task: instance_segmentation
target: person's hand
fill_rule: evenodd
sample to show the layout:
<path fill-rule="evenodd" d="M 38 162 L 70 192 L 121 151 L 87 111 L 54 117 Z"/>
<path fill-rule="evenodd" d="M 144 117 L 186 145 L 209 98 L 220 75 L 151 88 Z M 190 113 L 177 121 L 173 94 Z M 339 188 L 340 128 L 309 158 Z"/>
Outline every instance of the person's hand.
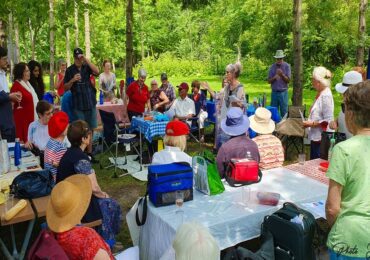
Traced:
<path fill-rule="evenodd" d="M 304 128 L 311 127 L 313 126 L 313 122 L 311 121 L 303 121 L 303 126 Z"/>
<path fill-rule="evenodd" d="M 330 130 L 331 129 L 336 130 L 338 128 L 338 124 L 336 120 L 332 121 L 329 123 Z"/>
<path fill-rule="evenodd" d="M 81 79 L 81 75 L 82 74 L 79 73 L 75 74 L 73 78 L 73 82 L 80 81 Z"/>
<path fill-rule="evenodd" d="M 22 96 L 21 92 L 14 92 L 9 94 L 9 99 L 14 102 L 21 102 L 22 98 Z"/>
<path fill-rule="evenodd" d="M 24 146 L 29 150 L 32 150 L 33 149 L 33 145 L 32 142 L 28 141 L 27 141 Z"/>
<path fill-rule="evenodd" d="M 104 196 L 104 198 L 109 198 L 109 195 L 105 192 L 103 192 Z"/>
<path fill-rule="evenodd" d="M 277 69 L 276 71 L 277 75 L 282 76 L 283 74 L 283 73 L 282 69 Z"/>
<path fill-rule="evenodd" d="M 153 110 L 156 110 L 159 106 L 159 104 L 156 104 L 153 106 Z"/>
<path fill-rule="evenodd" d="M 208 82 L 201 82 L 201 86 L 205 89 L 209 90 L 209 86 Z"/>

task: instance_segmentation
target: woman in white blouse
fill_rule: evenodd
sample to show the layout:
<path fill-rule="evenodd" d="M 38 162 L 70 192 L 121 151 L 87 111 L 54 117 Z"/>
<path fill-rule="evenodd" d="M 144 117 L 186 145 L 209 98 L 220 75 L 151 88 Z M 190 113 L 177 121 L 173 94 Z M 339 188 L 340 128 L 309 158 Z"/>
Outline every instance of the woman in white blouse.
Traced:
<path fill-rule="evenodd" d="M 330 88 L 332 75 L 330 71 L 324 67 L 315 67 L 313 72 L 312 81 L 313 88 L 317 91 L 317 94 L 314 102 L 310 110 L 308 120 L 303 122 L 303 126 L 308 129 L 308 138 L 311 142 L 311 146 L 310 159 L 315 159 L 320 157 L 320 153 L 321 135 L 323 131 L 327 131 L 328 126 L 329 122 L 333 120 L 334 107 L 334 103 L 332 94 Z"/>
<path fill-rule="evenodd" d="M 104 100 L 109 101 L 115 97 L 114 90 L 115 92 L 116 86 L 116 78 L 115 74 L 111 72 L 111 62 L 107 60 L 104 60 L 103 64 L 103 68 L 104 72 L 99 75 L 99 83 L 100 89 L 103 93 L 104 97 Z"/>

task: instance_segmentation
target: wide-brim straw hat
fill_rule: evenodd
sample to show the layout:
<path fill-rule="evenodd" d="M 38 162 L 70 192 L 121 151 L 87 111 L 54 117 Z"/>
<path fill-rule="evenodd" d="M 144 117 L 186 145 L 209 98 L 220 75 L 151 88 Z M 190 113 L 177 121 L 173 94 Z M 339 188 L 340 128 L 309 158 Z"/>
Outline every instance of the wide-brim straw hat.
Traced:
<path fill-rule="evenodd" d="M 69 230 L 81 222 L 82 217 L 84 216 L 89 205 L 92 193 L 92 187 L 91 182 L 88 176 L 81 174 L 75 174 L 58 183 L 53 189 L 47 206 L 46 217 L 48 227 L 53 231 L 58 233 L 67 231 Z"/>
<path fill-rule="evenodd" d="M 248 131 L 249 127 L 249 120 L 247 116 L 243 114 L 243 110 L 237 107 L 232 107 L 228 110 L 226 118 L 221 121 L 221 128 L 225 134 L 232 136 L 238 136 L 244 134 Z"/>
<path fill-rule="evenodd" d="M 255 114 L 249 117 L 250 123 L 250 128 L 255 132 L 259 134 L 271 134 L 275 129 L 275 124 L 274 122 L 271 118 L 271 112 L 265 108 L 261 107 L 256 109 Z"/>

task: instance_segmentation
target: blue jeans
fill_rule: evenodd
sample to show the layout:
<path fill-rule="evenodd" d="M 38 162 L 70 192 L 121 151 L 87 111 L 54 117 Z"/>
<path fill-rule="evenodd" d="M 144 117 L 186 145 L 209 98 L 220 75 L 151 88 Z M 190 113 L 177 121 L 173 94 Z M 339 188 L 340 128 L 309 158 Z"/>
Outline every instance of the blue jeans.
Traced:
<path fill-rule="evenodd" d="M 97 127 L 97 115 L 96 108 L 92 108 L 91 110 L 81 111 L 83 110 L 74 109 L 74 114 L 76 115 L 77 119 L 86 121 L 91 129 L 93 129 Z"/>
<path fill-rule="evenodd" d="M 271 94 L 271 106 L 274 107 L 278 108 L 279 111 L 280 109 L 280 113 L 281 117 L 284 117 L 288 110 L 288 91 L 287 90 L 280 92 L 276 91 L 272 91 Z"/>
<path fill-rule="evenodd" d="M 338 254 L 329 248 L 329 254 L 330 260 L 366 260 L 366 258 L 365 257 L 361 258 L 363 257 L 352 257 L 339 254 Z"/>

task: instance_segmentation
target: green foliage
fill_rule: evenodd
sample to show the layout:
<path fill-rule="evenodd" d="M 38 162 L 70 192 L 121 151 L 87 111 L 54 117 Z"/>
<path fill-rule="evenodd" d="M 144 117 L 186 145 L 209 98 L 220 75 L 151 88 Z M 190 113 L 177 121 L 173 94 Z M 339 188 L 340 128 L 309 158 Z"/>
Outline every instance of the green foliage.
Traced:
<path fill-rule="evenodd" d="M 196 60 L 181 59 L 172 54 L 168 52 L 163 54 L 157 59 L 151 56 L 144 59 L 139 65 L 135 67 L 134 71 L 134 75 L 136 78 L 138 69 L 142 67 L 146 69 L 150 76 L 157 76 L 164 72 L 165 72 L 169 75 L 174 76 L 197 76 L 206 75 L 210 73 L 209 64 Z"/>

